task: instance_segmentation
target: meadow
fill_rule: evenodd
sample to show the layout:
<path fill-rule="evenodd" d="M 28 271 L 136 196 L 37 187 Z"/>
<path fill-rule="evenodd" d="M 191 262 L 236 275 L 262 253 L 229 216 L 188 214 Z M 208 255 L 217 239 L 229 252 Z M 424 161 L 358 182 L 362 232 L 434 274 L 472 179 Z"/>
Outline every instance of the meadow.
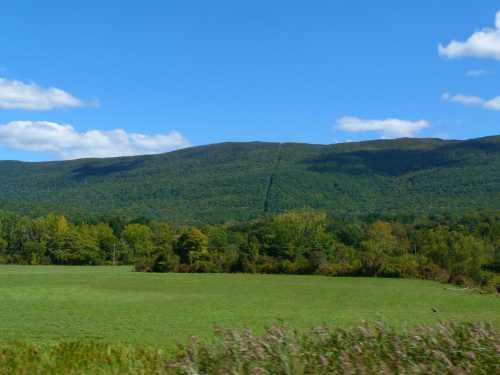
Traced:
<path fill-rule="evenodd" d="M 489 322 L 496 328 L 500 327 L 500 299 L 494 295 L 485 295 L 430 281 L 403 279 L 329 277 L 317 276 L 230 274 L 157 274 L 133 272 L 131 267 L 22 266 L 0 266 L 0 339 L 3 344 L 19 341 L 36 344 L 81 340 L 140 345 L 169 346 L 179 342 L 185 344 L 190 336 L 211 337 L 214 325 L 239 329 L 247 327 L 259 333 L 274 322 L 281 321 L 293 328 L 304 330 L 323 324 L 333 327 L 344 328 L 358 325 L 362 321 L 381 321 L 396 329 L 435 324 L 439 321 L 466 322 Z"/>

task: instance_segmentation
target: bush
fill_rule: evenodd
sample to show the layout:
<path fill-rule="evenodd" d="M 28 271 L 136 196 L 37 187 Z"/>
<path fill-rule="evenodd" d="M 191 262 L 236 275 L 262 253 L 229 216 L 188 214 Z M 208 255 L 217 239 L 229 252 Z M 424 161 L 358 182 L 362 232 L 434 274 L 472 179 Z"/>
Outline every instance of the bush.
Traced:
<path fill-rule="evenodd" d="M 250 273 L 252 274 L 257 273 L 257 263 L 246 259 L 240 259 L 238 264 L 236 268 L 236 271 L 240 271 L 244 273 Z"/>
<path fill-rule="evenodd" d="M 446 271 L 437 265 L 431 262 L 425 257 L 418 257 L 418 273 L 421 278 L 431 280 L 442 282 L 447 282 L 450 280 L 450 276 L 447 271 Z"/>
<path fill-rule="evenodd" d="M 307 259 L 302 258 L 295 261 L 285 260 L 281 263 L 280 269 L 280 273 L 289 274 L 308 274 L 312 273 L 312 267 Z"/>
<path fill-rule="evenodd" d="M 208 260 L 199 260 L 194 262 L 191 266 L 191 272 L 202 273 L 217 273 L 222 271 L 218 265 Z"/>
<path fill-rule="evenodd" d="M 266 256 L 261 256 L 257 265 L 257 270 L 259 273 L 270 274 L 277 274 L 281 272 L 282 266 L 278 260 L 277 258 Z"/>
<path fill-rule="evenodd" d="M 140 258 L 135 262 L 134 267 L 135 271 L 140 272 L 152 272 L 153 270 L 154 262 L 152 259 L 148 258 Z"/>
<path fill-rule="evenodd" d="M 479 274 L 477 279 L 475 280 L 479 285 L 488 289 L 492 289 L 495 283 L 495 278 L 496 274 L 492 272 L 486 271 L 481 271 Z"/>
<path fill-rule="evenodd" d="M 418 263 L 414 256 L 410 255 L 403 255 L 403 256 L 392 258 L 388 258 L 379 271 L 378 270 L 377 276 L 385 277 L 406 278 L 415 278 L 419 276 L 419 268 Z"/>
<path fill-rule="evenodd" d="M 151 270 L 153 272 L 172 272 L 176 271 L 179 265 L 180 261 L 179 256 L 169 252 L 163 252 L 158 254 L 155 259 L 152 265 Z"/>
<path fill-rule="evenodd" d="M 317 272 L 319 274 L 327 276 L 356 276 L 361 273 L 360 268 L 360 262 L 354 262 L 352 263 L 328 263 L 321 265 Z"/>
<path fill-rule="evenodd" d="M 473 287 L 474 285 L 474 283 L 472 279 L 466 276 L 462 275 L 455 275 L 457 276 L 453 276 L 447 281 L 449 282 L 456 285 L 463 287 Z"/>

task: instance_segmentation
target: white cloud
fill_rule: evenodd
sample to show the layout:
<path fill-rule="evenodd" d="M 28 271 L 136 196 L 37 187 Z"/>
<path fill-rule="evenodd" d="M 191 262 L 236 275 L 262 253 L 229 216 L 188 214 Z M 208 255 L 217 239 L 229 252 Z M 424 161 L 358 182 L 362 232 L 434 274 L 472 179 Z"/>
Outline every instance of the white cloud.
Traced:
<path fill-rule="evenodd" d="M 470 70 L 465 73 L 466 77 L 480 77 L 488 75 L 493 74 L 492 72 L 486 70 L 478 69 L 476 70 Z"/>
<path fill-rule="evenodd" d="M 35 111 L 36 110 L 48 110 L 67 107 L 79 107 L 85 104 L 81 101 L 63 90 L 53 87 L 43 88 L 33 83 L 24 83 L 19 81 L 0 78 L 0 109 L 19 109 Z"/>
<path fill-rule="evenodd" d="M 445 46 L 440 43 L 438 47 L 438 51 L 441 56 L 452 58 L 470 57 L 479 58 L 492 58 L 500 61 L 500 10 L 496 15 L 496 21 L 495 28 L 485 28 L 472 34 L 467 40 L 462 42 L 454 40 Z"/>
<path fill-rule="evenodd" d="M 500 111 L 500 96 L 498 97 L 497 97 L 487 101 L 484 105 L 485 108 L 488 109 L 498 111 Z"/>
<path fill-rule="evenodd" d="M 433 138 L 443 139 L 445 140 L 450 139 L 450 137 L 448 133 L 438 133 L 434 135 Z"/>
<path fill-rule="evenodd" d="M 343 130 L 351 132 L 357 132 L 374 131 L 382 133 L 382 137 L 385 138 L 413 137 L 421 130 L 430 126 L 429 122 L 424 120 L 416 121 L 408 121 L 397 119 L 391 119 L 391 118 L 382 120 L 364 119 L 357 118 L 357 117 L 346 116 L 337 120 L 338 127 Z"/>
<path fill-rule="evenodd" d="M 147 135 L 135 133 L 128 133 L 124 130 L 118 129 L 107 131 L 93 130 L 85 132 L 78 132 L 71 125 L 42 121 L 15 121 L 0 126 L 0 144 L 13 149 L 54 154 L 63 159 L 71 159 L 91 157 L 109 157 L 161 153 L 191 146 L 189 141 L 179 133 L 174 130 L 166 134 Z"/>
<path fill-rule="evenodd" d="M 441 98 L 445 101 L 459 103 L 468 106 L 478 106 L 482 105 L 485 101 L 483 98 L 475 96 L 468 96 L 460 94 L 453 95 L 448 93 L 444 93 Z"/>
<path fill-rule="evenodd" d="M 441 96 L 443 100 L 449 102 L 453 102 L 468 106 L 478 106 L 487 109 L 491 110 L 500 111 L 500 96 L 489 100 L 480 97 L 474 96 L 468 96 L 460 94 L 454 95 L 449 93 L 445 93 Z"/>

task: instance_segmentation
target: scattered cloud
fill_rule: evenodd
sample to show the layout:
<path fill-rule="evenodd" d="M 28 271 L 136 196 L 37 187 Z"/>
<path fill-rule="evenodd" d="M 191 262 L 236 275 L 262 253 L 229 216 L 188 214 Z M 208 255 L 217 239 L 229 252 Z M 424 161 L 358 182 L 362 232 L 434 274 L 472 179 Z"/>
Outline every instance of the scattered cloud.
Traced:
<path fill-rule="evenodd" d="M 45 111 L 59 108 L 70 107 L 80 107 L 86 105 L 81 101 L 70 94 L 60 89 L 52 87 L 47 88 L 43 88 L 33 83 L 26 83 L 14 80 L 9 80 L 4 78 L 0 78 L 0 109 L 19 109 L 33 111 Z"/>
<path fill-rule="evenodd" d="M 485 101 L 483 98 L 476 96 L 468 96 L 460 94 L 453 95 L 449 93 L 444 93 L 442 96 L 442 100 L 446 101 L 451 102 L 459 103 L 468 106 L 478 106 L 483 105 Z"/>
<path fill-rule="evenodd" d="M 350 132 L 360 132 L 373 131 L 381 133 L 382 138 L 388 138 L 411 137 L 415 136 L 421 130 L 430 126 L 429 122 L 424 120 L 416 121 L 408 121 L 390 118 L 381 120 L 365 119 L 350 116 L 346 116 L 337 120 L 338 128 Z"/>
<path fill-rule="evenodd" d="M 485 108 L 488 109 L 498 111 L 500 111 L 500 96 L 498 97 L 497 97 L 487 101 L 484 105 Z"/>
<path fill-rule="evenodd" d="M 494 73 L 486 70 L 478 69 L 476 70 L 470 70 L 465 73 L 466 77 L 480 77 L 490 75 Z"/>
<path fill-rule="evenodd" d="M 489 100 L 476 96 L 470 96 L 459 94 L 453 95 L 449 93 L 445 93 L 441 96 L 444 101 L 457 103 L 468 106 L 476 106 L 491 110 L 500 111 L 500 96 Z"/>
<path fill-rule="evenodd" d="M 444 57 L 453 58 L 471 57 L 478 58 L 490 58 L 500 60 L 500 10 L 496 15 L 496 19 L 495 28 L 485 28 L 472 34 L 466 41 L 458 41 L 454 40 L 445 46 L 439 43 L 438 50 L 439 54 Z"/>
<path fill-rule="evenodd" d="M 79 132 L 70 125 L 44 121 L 15 121 L 0 126 L 0 144 L 12 149 L 53 154 L 62 159 L 73 159 L 91 157 L 109 157 L 160 153 L 174 150 L 190 146 L 190 142 L 183 136 L 174 130 L 166 134 L 149 135 L 134 133 L 128 133 L 124 130 L 118 129 L 108 131 L 94 130 L 83 132 Z"/>

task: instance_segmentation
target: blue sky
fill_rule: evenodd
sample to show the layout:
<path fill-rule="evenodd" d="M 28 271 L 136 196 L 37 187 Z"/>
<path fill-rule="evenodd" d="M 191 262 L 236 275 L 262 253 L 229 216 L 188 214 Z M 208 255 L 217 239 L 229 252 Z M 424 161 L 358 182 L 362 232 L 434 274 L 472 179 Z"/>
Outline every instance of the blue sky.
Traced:
<path fill-rule="evenodd" d="M 473 4 L 469 0 L 371 1 L 342 0 L 332 1 L 150 1 L 11 1 L 2 2 L 0 31 L 0 159 L 45 160 L 160 152 L 188 146 L 228 141 L 265 141 L 327 143 L 406 136 L 468 138 L 500 134 L 500 20 L 496 26 L 496 15 L 500 8 L 498 1 L 482 0 Z"/>

